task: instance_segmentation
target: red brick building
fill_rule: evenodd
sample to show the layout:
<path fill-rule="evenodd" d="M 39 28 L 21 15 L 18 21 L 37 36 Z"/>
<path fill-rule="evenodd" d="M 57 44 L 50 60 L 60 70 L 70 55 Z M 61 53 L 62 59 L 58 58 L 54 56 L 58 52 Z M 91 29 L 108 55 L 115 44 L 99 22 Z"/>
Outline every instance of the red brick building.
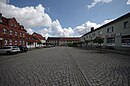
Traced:
<path fill-rule="evenodd" d="M 20 25 L 15 18 L 6 18 L 1 15 L 3 14 L 0 14 L 0 47 L 5 46 L 11 46 L 9 45 L 14 46 L 14 45 L 17 46 L 21 45 L 25 46 L 27 41 L 26 40 L 26 36 L 27 32 L 24 28 L 24 26 Z"/>
<path fill-rule="evenodd" d="M 42 44 L 46 42 L 45 36 L 44 38 L 42 35 L 35 32 L 32 34 L 32 35 L 36 37 L 39 41 L 40 42 L 37 42 Z"/>

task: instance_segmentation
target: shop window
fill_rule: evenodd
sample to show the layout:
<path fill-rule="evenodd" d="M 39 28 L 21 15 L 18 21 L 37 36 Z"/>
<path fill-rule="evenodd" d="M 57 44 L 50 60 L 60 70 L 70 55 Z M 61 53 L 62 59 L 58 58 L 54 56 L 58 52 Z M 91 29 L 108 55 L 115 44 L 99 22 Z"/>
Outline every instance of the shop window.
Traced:
<path fill-rule="evenodd" d="M 107 43 L 111 43 L 109 44 L 114 43 L 115 43 L 115 37 L 110 37 L 112 38 L 107 38 Z"/>
<path fill-rule="evenodd" d="M 128 36 L 123 36 L 122 39 L 122 45 L 123 45 L 126 46 L 124 45 L 128 46 L 129 45 L 130 47 L 130 35 L 126 35 Z"/>

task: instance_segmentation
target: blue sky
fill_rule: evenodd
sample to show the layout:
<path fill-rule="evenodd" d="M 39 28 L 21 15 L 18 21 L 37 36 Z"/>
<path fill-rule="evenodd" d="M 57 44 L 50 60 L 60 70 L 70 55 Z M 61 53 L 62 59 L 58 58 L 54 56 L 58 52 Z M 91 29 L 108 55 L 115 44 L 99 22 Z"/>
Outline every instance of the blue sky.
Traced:
<path fill-rule="evenodd" d="M 95 25 L 97 25 L 92 27 L 97 27 L 103 24 L 105 20 L 111 20 L 119 17 L 129 12 L 130 12 L 130 2 L 129 0 L 9 0 L 9 5 L 12 5 L 19 8 L 20 9 L 27 7 L 30 8 L 31 6 L 35 8 L 36 7 L 40 4 L 45 10 L 46 11 L 42 14 L 46 14 L 48 15 L 50 20 L 53 24 L 49 25 L 45 24 L 46 25 L 35 25 L 35 27 L 31 26 L 29 28 L 30 30 L 42 33 L 43 35 L 46 34 L 48 36 L 53 36 L 53 33 L 55 37 L 56 36 L 63 36 L 63 34 L 69 36 L 81 35 L 85 33 L 81 33 L 83 32 L 87 32 L 90 26 Z M 51 25 L 53 25 L 51 30 L 54 31 L 54 32 L 48 31 Z M 70 31 L 70 34 L 66 34 L 68 33 L 66 32 L 72 29 L 73 31 Z M 55 31 L 59 31 L 60 30 L 62 34 L 62 35 L 60 33 L 56 34 L 55 33 L 58 33 Z M 12 17 L 12 14 L 11 16 L 7 15 L 4 16 Z M 23 20 L 19 20 L 20 18 L 17 19 L 21 22 Z M 88 25 L 88 27 L 85 27 L 85 25 Z M 53 28 L 58 28 L 58 30 L 57 30 Z M 93 6 L 90 4 L 94 4 L 94 6 Z M 7 12 L 3 12 L 3 14 L 5 13 Z M 90 25 L 87 24 L 91 23 L 90 24 Z M 63 30 L 63 31 L 61 30 L 62 28 Z M 63 32 L 66 31 L 65 33 Z M 129 3 L 127 2 L 129 1 Z M 90 5 L 90 9 L 89 7 Z M 23 22 L 22 24 L 24 24 Z M 80 28 L 81 26 L 81 30 Z M 43 30 L 43 34 L 42 32 Z M 40 9 L 40 6 L 39 7 Z M 27 27 L 28 29 L 28 26 Z M 55 30 L 52 30 L 53 29 Z"/>

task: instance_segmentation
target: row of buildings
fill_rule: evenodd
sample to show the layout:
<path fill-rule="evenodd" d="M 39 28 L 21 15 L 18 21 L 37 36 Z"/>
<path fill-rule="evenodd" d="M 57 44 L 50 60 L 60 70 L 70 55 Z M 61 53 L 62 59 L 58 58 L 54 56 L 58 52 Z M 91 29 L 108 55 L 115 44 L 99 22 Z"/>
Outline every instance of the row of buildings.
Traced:
<path fill-rule="evenodd" d="M 40 45 L 41 44 L 45 42 L 45 37 L 43 37 L 39 34 L 34 32 L 32 35 L 28 34 L 25 28 L 24 27 L 24 26 L 17 22 L 18 21 L 14 18 L 7 18 L 3 17 L 1 13 L 0 14 L 0 48 L 4 46 L 21 46 L 19 45 L 26 46 L 34 46 L 32 47 L 36 46 L 35 47 Z"/>
<path fill-rule="evenodd" d="M 7 18 L 3 17 L 1 13 L 0 14 L 0 48 L 4 46 L 21 46 L 19 45 L 30 47 L 28 48 L 39 47 L 47 45 L 45 44 L 60 45 L 67 45 L 69 43 L 78 43 L 80 40 L 80 38 L 76 37 L 78 38 L 74 37 L 48 37 L 47 41 L 44 36 L 43 38 L 43 36 L 39 34 L 34 32 L 32 35 L 28 33 L 27 32 L 23 25 L 20 24 L 20 22 L 19 24 L 15 18 Z"/>
<path fill-rule="evenodd" d="M 107 48 L 122 49 L 130 49 L 130 13 L 128 13 L 124 15 L 104 25 L 100 27 L 95 29 L 93 28 L 91 28 L 91 31 L 83 35 L 80 39 L 84 44 L 82 45 L 85 46 L 86 46 L 85 43 L 86 40 L 90 40 L 90 43 L 89 41 L 88 46 L 92 46 L 95 47 L 99 44 L 93 42 L 93 40 L 97 37 L 103 38 L 104 40 L 103 44 L 102 42 L 102 47 Z"/>
<path fill-rule="evenodd" d="M 47 42 L 47 44 L 50 44 L 58 46 L 60 45 L 61 46 L 65 46 L 69 44 L 78 43 L 80 42 L 80 38 L 78 37 L 48 37 Z"/>

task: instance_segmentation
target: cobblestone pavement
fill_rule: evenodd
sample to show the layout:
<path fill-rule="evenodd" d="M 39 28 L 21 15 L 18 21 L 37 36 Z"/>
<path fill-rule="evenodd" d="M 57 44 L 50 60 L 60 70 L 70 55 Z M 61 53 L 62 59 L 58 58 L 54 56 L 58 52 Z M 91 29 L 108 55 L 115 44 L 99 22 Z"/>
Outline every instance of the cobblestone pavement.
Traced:
<path fill-rule="evenodd" d="M 88 86 L 88 85 L 87 81 L 82 72 L 77 65 L 74 60 L 70 55 L 70 53 L 68 53 L 68 49 L 64 47 L 56 47 L 54 48 L 39 49 L 31 51 L 30 51 L 26 53 L 16 54 L 18 55 L 5 56 L 1 56 L 1 58 L 8 57 L 12 59 L 10 59 L 1 61 L 0 64 L 0 86 Z"/>
<path fill-rule="evenodd" d="M 8 56 L 0 56 L 1 59 L 2 57 L 2 61 L 0 61 L 0 86 L 130 86 L 130 57 L 127 56 L 110 53 L 98 53 L 97 51 L 91 50 L 83 50 L 75 48 L 63 47 L 53 47 L 55 48 L 38 49 L 24 53 Z M 6 58 L 6 60 L 3 60 L 3 58 Z"/>
<path fill-rule="evenodd" d="M 99 51 L 90 50 L 86 50 L 74 49 L 71 48 L 70 50 L 71 50 L 70 52 L 75 60 L 76 60 L 76 63 L 80 66 L 80 70 L 81 69 L 88 80 L 87 80 L 90 84 L 92 86 L 130 86 L 130 57 L 128 56 L 121 55 L 112 53 L 106 53 L 108 52 L 103 53 L 99 53 Z"/>

